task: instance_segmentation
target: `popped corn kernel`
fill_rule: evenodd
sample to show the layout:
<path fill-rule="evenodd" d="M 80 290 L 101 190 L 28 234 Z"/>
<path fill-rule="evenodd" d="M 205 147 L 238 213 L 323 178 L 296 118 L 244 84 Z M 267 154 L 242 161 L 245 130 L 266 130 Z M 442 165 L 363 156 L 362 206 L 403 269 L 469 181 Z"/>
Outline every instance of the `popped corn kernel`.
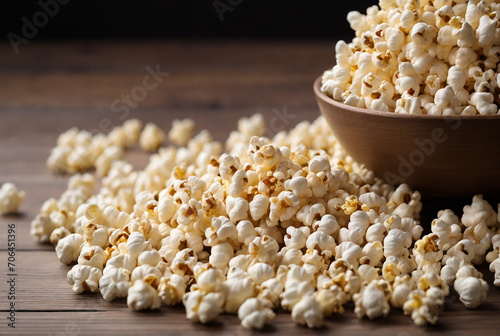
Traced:
<path fill-rule="evenodd" d="M 271 310 L 272 305 L 270 301 L 264 299 L 254 298 L 249 298 L 239 307 L 238 312 L 238 316 L 244 328 L 249 329 L 255 329 L 259 330 L 263 328 L 267 322 L 274 318 L 275 316 L 274 312 Z"/>
<path fill-rule="evenodd" d="M 23 201 L 26 195 L 25 191 L 18 190 L 14 184 L 10 183 L 4 183 L 0 189 L 0 215 L 8 214 L 17 213 L 18 209 L 20 205 Z"/>
<path fill-rule="evenodd" d="M 146 151 L 152 152 L 156 152 L 163 142 L 165 137 L 165 133 L 156 125 L 152 123 L 148 123 L 144 128 L 140 136 L 139 142 L 142 149 Z"/>

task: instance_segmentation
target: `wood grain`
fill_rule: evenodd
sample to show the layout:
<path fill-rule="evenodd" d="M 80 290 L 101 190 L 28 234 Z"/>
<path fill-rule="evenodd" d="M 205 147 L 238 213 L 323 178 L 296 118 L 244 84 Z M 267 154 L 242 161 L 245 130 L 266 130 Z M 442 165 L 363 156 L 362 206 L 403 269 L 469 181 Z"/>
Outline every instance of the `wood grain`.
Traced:
<path fill-rule="evenodd" d="M 75 295 L 65 280 L 68 267 L 59 263 L 51 246 L 37 244 L 29 235 L 29 226 L 43 201 L 50 197 L 58 197 L 65 187 L 68 178 L 52 176 L 45 166 L 45 161 L 60 132 L 74 126 L 91 130 L 97 128 L 102 118 L 110 118 L 116 125 L 121 123 L 118 115 L 110 109 L 111 103 L 142 83 L 146 67 L 159 65 L 162 70 L 171 74 L 129 113 L 145 122 L 152 121 L 167 129 L 173 119 L 189 116 L 197 120 L 197 130 L 206 128 L 219 140 L 224 140 L 242 116 L 260 112 L 269 120 L 274 117 L 273 110 L 286 111 L 295 117 L 282 127 L 289 128 L 303 120 L 313 120 L 320 115 L 312 90 L 312 81 L 333 62 L 333 42 L 301 42 L 211 41 L 89 42 L 41 43 L 31 42 L 16 56 L 7 44 L 0 45 L 0 77 L 3 85 L 0 91 L 0 184 L 9 180 L 28 192 L 20 215 L 0 218 L 0 334 L 39 335 L 228 335 L 241 336 L 251 334 L 240 327 L 236 316 L 224 315 L 215 322 L 206 326 L 187 321 L 182 307 L 164 308 L 157 312 L 134 312 L 127 308 L 124 300 L 107 303 L 97 294 Z M 500 289 L 491 286 L 488 303 L 475 310 L 466 310 L 455 295 L 450 295 L 437 326 L 418 328 L 399 310 L 393 310 L 387 319 L 373 321 L 357 319 L 349 306 L 346 313 L 329 318 L 324 329 L 312 330 L 296 326 L 286 312 L 279 311 L 272 325 L 263 330 L 261 334 L 320 335 L 327 333 L 338 335 L 419 335 L 423 333 L 465 335 L 476 333 L 493 334 L 500 326 Z M 7 306 L 6 236 L 7 223 L 15 223 L 17 232 L 17 327 L 14 331 L 6 326 Z M 444 204 L 442 200 L 434 200 L 424 206 L 423 221 L 427 223 Z M 126 156 L 136 167 L 145 167 L 147 155 L 134 148 Z M 491 273 L 483 266 L 485 276 L 491 284 Z"/>

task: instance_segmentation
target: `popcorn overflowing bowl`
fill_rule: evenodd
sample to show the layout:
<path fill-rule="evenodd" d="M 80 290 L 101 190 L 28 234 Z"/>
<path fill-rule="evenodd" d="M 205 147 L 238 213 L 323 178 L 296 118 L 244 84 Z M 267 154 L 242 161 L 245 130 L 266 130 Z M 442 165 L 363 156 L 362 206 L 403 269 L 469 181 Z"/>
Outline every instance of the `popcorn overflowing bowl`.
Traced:
<path fill-rule="evenodd" d="M 321 92 L 321 77 L 314 82 L 314 89 L 320 109 L 338 140 L 346 151 L 354 160 L 364 164 L 378 176 L 393 184 L 407 183 L 413 188 L 420 191 L 425 195 L 436 196 L 467 196 L 475 194 L 492 194 L 500 191 L 500 115 L 468 116 L 418 115 L 378 111 L 351 106 L 336 101 Z"/>

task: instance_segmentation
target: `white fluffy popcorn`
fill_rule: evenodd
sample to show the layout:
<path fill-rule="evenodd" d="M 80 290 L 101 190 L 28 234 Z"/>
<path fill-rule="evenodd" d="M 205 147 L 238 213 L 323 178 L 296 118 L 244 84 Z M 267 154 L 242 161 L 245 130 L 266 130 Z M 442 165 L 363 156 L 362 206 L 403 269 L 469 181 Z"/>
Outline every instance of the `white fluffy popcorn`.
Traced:
<path fill-rule="evenodd" d="M 140 145 L 143 150 L 153 152 L 157 151 L 162 144 L 165 138 L 165 134 L 163 130 L 162 130 L 156 125 L 152 123 L 147 123 L 140 135 L 139 142 Z"/>
<path fill-rule="evenodd" d="M 358 12 L 350 12 L 346 18 L 357 36 L 349 44 L 340 40 L 336 46 L 336 65 L 323 73 L 321 90 L 334 99 L 349 105 L 376 110 L 408 114 L 459 115 L 487 115 L 499 113 L 499 100 L 495 90 L 496 86 L 498 55 L 495 51 L 499 46 L 497 28 L 499 19 L 497 6 L 488 1 L 476 2 L 417 2 L 380 0 L 379 5 L 368 8 L 365 15 Z M 484 71 L 492 74 L 490 80 L 485 80 L 478 74 Z"/>
<path fill-rule="evenodd" d="M 459 295 L 462 302 L 468 308 L 475 308 L 479 305 L 486 300 L 488 288 L 488 284 L 483 279 L 472 276 L 467 277 L 460 277 L 455 280 L 454 287 Z"/>
<path fill-rule="evenodd" d="M 130 271 L 126 269 L 120 268 L 110 267 L 105 269 L 102 276 L 99 281 L 99 290 L 104 300 L 108 301 L 112 301 L 116 298 L 127 297 L 129 289 L 131 285 L 130 280 Z"/>
<path fill-rule="evenodd" d="M 270 301 L 263 299 L 253 298 L 249 298 L 242 304 L 238 310 L 238 316 L 244 328 L 249 329 L 255 329 L 259 330 L 263 328 L 265 324 L 266 324 L 275 317 L 275 315 L 271 308 L 273 307 Z"/>
<path fill-rule="evenodd" d="M 302 297 L 297 304 L 295 304 L 292 310 L 292 320 L 299 324 L 306 325 L 310 328 L 322 327 L 323 323 L 323 314 L 321 306 L 311 292 Z"/>
<path fill-rule="evenodd" d="M 4 183 L 0 189 L 0 215 L 16 213 L 20 205 L 23 201 L 26 195 L 25 191 L 18 190 L 14 184 L 10 183 Z"/>
<path fill-rule="evenodd" d="M 120 160 L 123 156 L 123 150 L 132 146 L 138 141 L 140 132 L 142 127 L 142 122 L 136 119 L 131 119 L 124 122 L 123 125 L 114 127 L 108 135 L 100 133 L 93 135 L 88 131 L 72 128 L 61 134 L 57 141 L 57 146 L 52 149 L 49 157 L 46 162 L 48 167 L 54 172 L 59 174 L 80 172 L 95 168 L 100 176 L 106 176 L 113 162 Z"/>
<path fill-rule="evenodd" d="M 186 309 L 186 313 L 187 317 L 194 322 L 206 323 L 213 320 L 217 318 L 222 311 L 222 307 L 224 300 L 223 294 L 219 293 L 212 293 L 204 294 L 199 291 L 192 291 L 183 295 L 183 303 Z"/>
<path fill-rule="evenodd" d="M 195 121 L 191 119 L 187 119 L 179 120 L 177 119 L 172 122 L 172 127 L 168 134 L 168 139 L 177 145 L 182 146 L 186 146 L 188 142 L 192 137 L 195 126 Z"/>
<path fill-rule="evenodd" d="M 90 266 L 83 265 L 77 264 L 68 272 L 67 277 L 68 282 L 73 288 L 74 292 L 79 294 L 87 290 L 93 292 L 97 291 L 99 287 L 99 283 L 102 273 L 100 269 Z"/>
<path fill-rule="evenodd" d="M 130 308 L 135 310 L 154 309 L 158 309 L 161 305 L 161 301 L 159 297 L 156 289 L 146 282 L 138 280 L 128 289 L 127 304 Z"/>
<path fill-rule="evenodd" d="M 391 293 L 390 290 L 390 286 L 385 280 L 375 280 L 362 288 L 360 293 L 355 294 L 353 298 L 355 303 L 355 312 L 359 319 L 365 316 L 372 319 L 382 316 L 386 316 L 390 312 L 390 307 L 388 301 Z"/>
<path fill-rule="evenodd" d="M 82 247 L 84 243 L 84 239 L 81 235 L 77 234 L 70 234 L 70 235 L 58 241 L 56 248 L 56 252 L 57 256 L 61 262 L 65 264 L 69 264 L 72 262 L 77 260 L 80 254 Z"/>
<path fill-rule="evenodd" d="M 498 213 L 480 196 L 476 196 L 460 218 L 449 210 L 440 211 L 431 226 L 431 233 L 423 237 L 418 215 L 422 207 L 420 194 L 403 184 L 395 189 L 374 177 L 373 173 L 350 159 L 338 144 L 322 118 L 311 123 L 302 122 L 289 132 L 281 132 L 273 139 L 251 136 L 264 134 L 265 124 L 260 115 L 239 123 L 239 130 L 232 133 L 231 154 L 221 154 L 221 143 L 214 142 L 207 131 L 203 131 L 180 148 L 169 146 L 152 155 L 144 170 L 136 170 L 124 160 L 111 161 L 98 191 L 94 193 L 95 178 L 89 174 L 72 176 L 61 198 L 46 201 L 32 224 L 31 232 L 38 240 L 54 242 L 58 259 L 67 264 L 76 263 L 67 276 L 76 292 L 99 291 L 106 301 L 126 296 L 130 308 L 139 310 L 183 303 L 188 319 L 206 324 L 223 313 L 237 314 L 245 328 L 261 329 L 274 318 L 273 309 L 282 308 L 291 312 L 293 321 L 313 328 L 321 326 L 325 316 L 343 312 L 352 300 L 357 317 L 375 318 L 389 314 L 390 306 L 401 308 L 419 325 L 435 322 L 450 287 L 454 285 L 466 307 L 475 307 L 486 300 L 487 286 L 474 265 L 487 258 L 491 269 L 500 274 L 498 251 Z M 116 128 L 107 136 L 91 136 L 73 129 L 60 137 L 59 146 L 82 146 L 93 142 L 102 147 L 99 156 L 112 146 L 129 147 L 139 136 L 140 124 L 126 123 L 133 135 Z M 406 50 L 412 68 L 401 67 L 403 77 L 426 68 L 440 76 L 451 75 L 439 64 L 427 65 L 421 49 L 432 29 L 422 25 L 414 29 L 416 43 Z M 384 58 L 371 62 L 365 54 L 361 61 L 364 73 L 359 84 L 380 82 L 371 73 L 380 78 L 381 96 L 394 90 L 388 80 L 375 69 Z M 386 33 L 394 36 L 392 47 L 400 42 L 401 34 L 412 32 L 412 16 L 407 12 L 403 29 Z M 386 53 L 381 33 L 370 38 L 380 53 Z M 454 98 L 446 95 L 453 89 L 450 83 L 444 94 L 442 106 L 455 105 Z M 340 44 L 341 63 L 355 54 Z M 209 157 L 197 160 L 206 148 L 203 142 L 212 143 Z M 368 23 L 354 15 L 352 24 L 362 26 Z M 414 85 L 403 81 L 400 85 Z"/>

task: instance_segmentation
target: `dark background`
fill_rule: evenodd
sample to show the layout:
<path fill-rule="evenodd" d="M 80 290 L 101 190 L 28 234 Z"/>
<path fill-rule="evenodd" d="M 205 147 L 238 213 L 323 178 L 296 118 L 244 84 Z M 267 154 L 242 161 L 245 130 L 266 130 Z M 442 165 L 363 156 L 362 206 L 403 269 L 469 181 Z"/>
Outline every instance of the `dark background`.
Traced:
<path fill-rule="evenodd" d="M 55 14 L 39 27 L 35 39 L 103 39 L 126 38 L 284 38 L 328 39 L 347 38 L 354 36 L 346 20 L 347 13 L 351 10 L 358 10 L 364 12 L 367 7 L 378 3 L 378 0 L 319 0 L 315 1 L 297 0 L 148 0 L 141 1 L 112 0 L 59 0 L 67 4 L 59 4 Z M 21 35 L 24 24 L 23 17 L 32 23 L 37 12 L 43 10 L 40 2 L 53 4 L 56 0 L 27 1 L 23 0 L 0 0 L 0 36 L 5 40 L 9 32 Z M 214 7 L 219 6 L 220 16 Z"/>

